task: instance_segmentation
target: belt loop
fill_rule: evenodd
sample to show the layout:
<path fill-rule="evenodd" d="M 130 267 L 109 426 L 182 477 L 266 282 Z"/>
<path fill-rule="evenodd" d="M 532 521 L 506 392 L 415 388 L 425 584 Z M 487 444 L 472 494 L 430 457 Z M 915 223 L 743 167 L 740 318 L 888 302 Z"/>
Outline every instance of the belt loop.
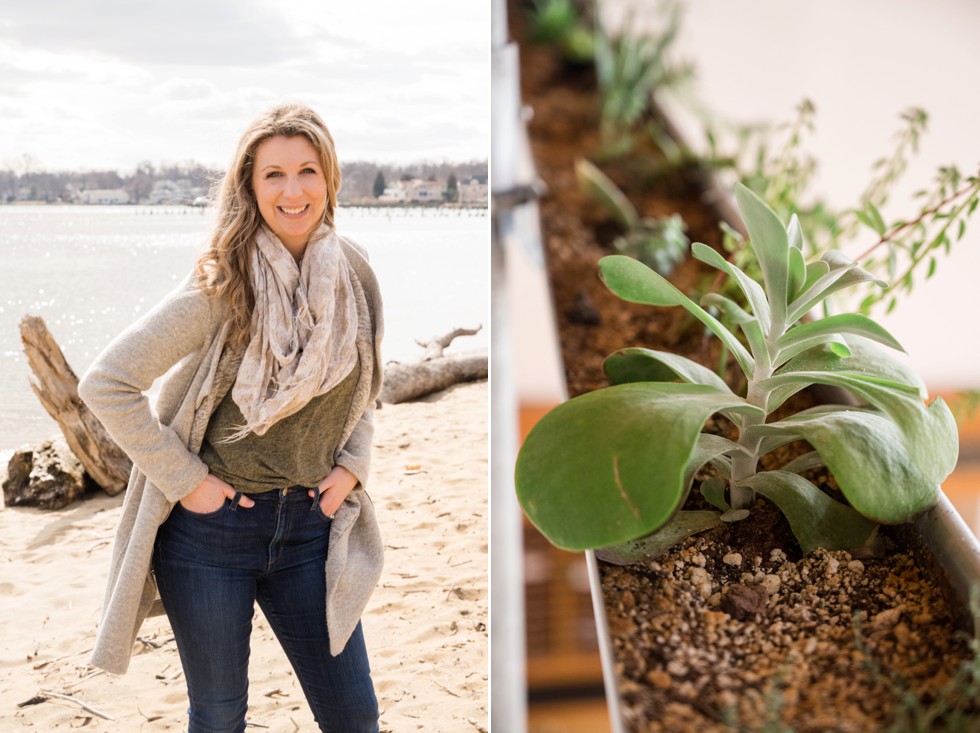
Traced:
<path fill-rule="evenodd" d="M 235 494 L 231 500 L 230 508 L 232 511 L 236 511 L 243 496 L 242 492 L 236 490 Z"/>

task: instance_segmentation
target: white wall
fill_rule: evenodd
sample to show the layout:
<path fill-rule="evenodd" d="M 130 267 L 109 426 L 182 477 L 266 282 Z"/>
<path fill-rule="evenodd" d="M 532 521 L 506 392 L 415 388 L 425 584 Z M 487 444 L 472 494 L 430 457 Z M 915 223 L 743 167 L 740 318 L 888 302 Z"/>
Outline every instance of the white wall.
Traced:
<path fill-rule="evenodd" d="M 918 154 L 883 212 L 887 220 L 916 213 L 912 192 L 930 185 L 938 166 L 954 162 L 965 175 L 976 174 L 980 156 L 980 106 L 974 80 L 980 68 L 980 4 L 966 0 L 935 0 L 915 3 L 890 0 L 783 2 L 776 0 L 693 0 L 687 3 L 677 50 L 678 57 L 692 61 L 697 70 L 696 92 L 712 109 L 735 121 L 788 122 L 801 99 L 810 98 L 817 107 L 816 132 L 806 145 L 820 163 L 815 187 L 832 206 L 852 206 L 870 177 L 871 163 L 893 150 L 892 136 L 900 129 L 899 113 L 912 106 L 924 107 L 931 117 Z M 912 295 L 900 297 L 897 309 L 882 321 L 903 345 L 932 390 L 980 387 L 977 293 L 980 289 L 980 212 L 948 258 L 941 258 L 933 280 L 918 282 Z M 632 11 L 637 26 L 653 17 L 648 0 L 602 1 L 603 14 L 612 21 Z M 696 119 L 676 114 L 692 141 L 702 139 Z M 875 240 L 860 241 L 850 253 L 856 256 Z"/>

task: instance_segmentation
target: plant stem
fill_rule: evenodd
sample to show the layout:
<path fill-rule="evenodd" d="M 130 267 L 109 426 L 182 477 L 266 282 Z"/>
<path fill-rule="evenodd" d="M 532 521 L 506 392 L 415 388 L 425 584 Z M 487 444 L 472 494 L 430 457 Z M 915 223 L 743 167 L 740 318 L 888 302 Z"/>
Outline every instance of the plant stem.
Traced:
<path fill-rule="evenodd" d="M 739 434 L 738 443 L 742 450 L 732 455 L 732 467 L 730 489 L 730 504 L 733 509 L 749 509 L 755 501 L 755 492 L 749 488 L 737 484 L 756 473 L 761 450 L 762 436 L 752 435 L 751 428 L 765 423 L 768 417 L 768 403 L 771 392 L 760 385 L 774 374 L 773 360 L 777 350 L 776 343 L 786 330 L 787 326 L 784 321 L 773 321 L 766 342 L 766 349 L 754 354 L 755 362 L 754 372 L 748 379 L 746 401 L 761 409 L 761 414 L 745 415 L 739 425 Z"/>
<path fill-rule="evenodd" d="M 926 257 L 933 251 L 934 247 L 923 247 L 918 254 L 914 256 L 906 270 L 901 276 L 896 278 L 888 287 L 892 288 L 903 282 Z M 938 242 L 943 235 L 947 232 L 956 219 L 967 206 L 970 199 L 968 198 L 951 211 L 946 219 L 944 224 L 937 235 L 933 237 L 933 242 Z M 976 188 L 978 184 L 974 184 L 972 188 Z"/>
<path fill-rule="evenodd" d="M 855 259 L 856 262 L 863 262 L 879 247 L 895 238 L 901 232 L 922 222 L 925 218 L 938 212 L 944 207 L 958 198 L 974 190 L 978 187 L 977 181 L 971 180 L 968 184 L 954 192 L 934 206 L 921 212 L 915 219 L 901 224 L 885 234 L 871 247 Z"/>
<path fill-rule="evenodd" d="M 738 444 L 744 449 L 732 455 L 732 469 L 730 491 L 730 503 L 733 509 L 749 509 L 755 501 L 755 493 L 752 489 L 737 485 L 743 480 L 755 474 L 757 469 L 761 444 L 761 437 L 750 437 L 750 428 L 765 423 L 766 414 L 745 416 L 739 427 L 739 435 Z M 746 400 L 765 411 L 769 395 L 768 391 L 758 387 L 762 380 L 772 376 L 772 369 L 764 360 L 757 360 L 755 373 L 750 377 Z"/>

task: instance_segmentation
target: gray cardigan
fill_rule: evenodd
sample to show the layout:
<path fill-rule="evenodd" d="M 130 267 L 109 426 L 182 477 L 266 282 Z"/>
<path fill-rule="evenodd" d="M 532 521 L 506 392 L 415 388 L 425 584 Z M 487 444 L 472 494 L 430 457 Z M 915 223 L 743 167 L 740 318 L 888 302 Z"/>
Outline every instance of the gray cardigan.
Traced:
<path fill-rule="evenodd" d="M 126 672 L 140 626 L 147 616 L 163 613 L 150 565 L 156 533 L 176 503 L 202 482 L 209 469 L 197 456 L 210 416 L 234 381 L 243 352 L 228 345 L 229 324 L 226 305 L 200 291 L 192 274 L 157 306 L 111 342 L 79 382 L 79 394 L 134 463 L 116 533 L 99 631 L 90 663 L 118 675 Z M 383 332 L 382 304 L 377 280 L 361 247 L 342 239 L 343 251 L 352 268 L 359 323 L 356 340 L 361 370 L 335 459 L 361 481 L 337 512 L 331 526 L 326 566 L 325 620 L 334 656 L 343 651 L 381 575 L 383 547 L 372 503 L 365 490 L 369 471 L 374 404 L 381 387 L 380 345 Z M 154 407 L 145 393 L 160 376 L 164 378 Z"/>

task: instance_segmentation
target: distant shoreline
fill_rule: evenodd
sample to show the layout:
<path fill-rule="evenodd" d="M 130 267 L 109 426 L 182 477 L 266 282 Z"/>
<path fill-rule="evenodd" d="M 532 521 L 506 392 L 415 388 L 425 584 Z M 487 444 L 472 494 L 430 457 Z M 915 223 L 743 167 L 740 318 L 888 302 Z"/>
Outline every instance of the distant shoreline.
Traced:
<path fill-rule="evenodd" d="M 350 208 L 405 209 L 419 208 L 432 209 L 445 209 L 486 210 L 489 206 L 487 202 L 384 202 L 372 200 L 357 199 L 349 201 L 340 201 L 338 206 Z M 6 202 L 0 201 L 0 206 L 58 206 L 99 207 L 106 206 L 168 208 L 207 209 L 209 207 L 199 205 L 175 203 L 110 203 L 106 204 L 96 203 L 91 204 L 61 201 L 14 201 Z"/>

